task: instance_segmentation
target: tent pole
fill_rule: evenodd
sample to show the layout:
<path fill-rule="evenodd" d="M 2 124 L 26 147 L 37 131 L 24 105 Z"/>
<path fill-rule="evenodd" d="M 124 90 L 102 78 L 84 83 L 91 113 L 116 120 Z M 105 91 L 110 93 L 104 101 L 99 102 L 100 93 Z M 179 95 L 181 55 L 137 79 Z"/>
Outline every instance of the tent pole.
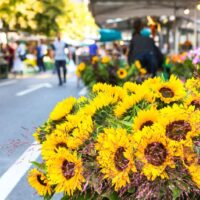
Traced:
<path fill-rule="evenodd" d="M 174 24 L 174 41 L 175 39 L 174 44 L 174 50 L 175 54 L 178 54 L 179 50 L 179 33 L 178 22 L 177 13 L 176 0 L 175 2 L 174 15 L 176 19 L 175 23 Z"/>
<path fill-rule="evenodd" d="M 179 37 L 180 33 L 179 35 L 179 29 L 176 23 L 175 28 L 175 54 L 178 54 L 179 52 Z"/>
<path fill-rule="evenodd" d="M 194 12 L 194 48 L 198 47 L 197 46 L 197 12 L 196 5 L 195 3 Z"/>

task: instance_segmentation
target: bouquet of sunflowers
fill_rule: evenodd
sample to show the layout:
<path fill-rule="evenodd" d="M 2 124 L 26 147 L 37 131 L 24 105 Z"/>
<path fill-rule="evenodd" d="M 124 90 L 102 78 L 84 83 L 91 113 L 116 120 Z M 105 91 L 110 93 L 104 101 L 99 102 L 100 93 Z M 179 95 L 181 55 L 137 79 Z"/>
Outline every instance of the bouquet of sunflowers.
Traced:
<path fill-rule="evenodd" d="M 111 60 L 110 58 L 106 56 L 101 59 L 96 56 L 92 58 L 91 62 L 89 61 L 83 62 L 78 65 L 76 72 L 77 76 L 81 79 L 87 87 L 91 89 L 93 85 L 99 82 L 104 83 L 106 83 L 114 85 L 122 85 L 127 81 L 135 81 L 141 79 L 141 76 L 145 76 L 147 72 L 146 69 L 142 67 L 139 61 L 136 61 L 132 66 L 128 66 L 127 63 L 119 59 L 114 60 L 116 59 Z"/>
<path fill-rule="evenodd" d="M 41 146 L 42 163 L 33 163 L 38 167 L 29 171 L 28 182 L 45 199 L 51 199 L 55 193 L 63 193 L 62 200 L 75 199 L 97 200 L 102 199 L 116 200 L 135 199 L 200 199 L 200 79 L 190 79 L 184 84 L 173 75 L 170 80 L 166 82 L 159 78 L 151 78 L 139 84 L 127 82 L 122 86 L 113 86 L 101 83 L 94 85 L 88 98 L 84 97 L 77 99 L 70 97 L 58 103 L 51 113 L 46 123 L 37 129 L 34 135 Z"/>

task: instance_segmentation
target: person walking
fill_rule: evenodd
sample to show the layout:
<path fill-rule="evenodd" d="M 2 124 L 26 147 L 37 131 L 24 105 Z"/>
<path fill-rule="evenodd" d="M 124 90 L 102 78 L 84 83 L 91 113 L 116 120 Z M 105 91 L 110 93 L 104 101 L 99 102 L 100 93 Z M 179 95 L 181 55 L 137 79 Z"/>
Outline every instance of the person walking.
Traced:
<path fill-rule="evenodd" d="M 41 38 L 40 43 L 39 42 L 36 49 L 37 53 L 37 64 L 39 68 L 39 72 L 43 72 L 41 71 L 45 72 L 46 70 L 43 59 L 47 51 L 46 45 L 45 45 L 43 40 Z"/>
<path fill-rule="evenodd" d="M 25 65 L 23 62 L 25 60 L 26 56 L 26 48 L 25 44 L 18 42 L 17 43 L 18 45 L 15 51 L 15 55 L 13 67 L 12 71 L 16 76 L 19 72 L 19 74 L 23 75 L 23 73 Z"/>
<path fill-rule="evenodd" d="M 66 78 L 67 74 L 66 63 L 67 55 L 65 53 L 65 48 L 69 47 L 68 46 L 61 38 L 61 34 L 59 33 L 58 32 L 57 37 L 52 46 L 52 47 L 54 51 L 54 53 L 55 65 L 58 76 L 59 82 L 59 86 L 62 86 L 63 83 L 66 83 Z M 63 70 L 63 78 L 62 80 L 61 73 L 61 67 Z"/>

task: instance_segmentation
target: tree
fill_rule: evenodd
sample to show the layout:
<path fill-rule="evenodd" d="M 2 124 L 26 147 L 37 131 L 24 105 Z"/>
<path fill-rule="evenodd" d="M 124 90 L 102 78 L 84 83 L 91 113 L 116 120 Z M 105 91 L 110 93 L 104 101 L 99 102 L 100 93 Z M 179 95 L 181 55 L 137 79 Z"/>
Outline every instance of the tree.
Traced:
<path fill-rule="evenodd" d="M 70 37 L 76 39 L 82 39 L 85 35 L 96 31 L 97 27 L 93 18 L 87 7 L 84 3 L 75 3 L 69 0 L 9 0 L 5 0 L 2 2 L 0 2 L 0 19 L 4 22 L 4 27 L 8 29 L 8 30 L 12 29 L 22 31 L 44 34 L 49 36 L 54 35 L 58 31 L 64 32 Z"/>

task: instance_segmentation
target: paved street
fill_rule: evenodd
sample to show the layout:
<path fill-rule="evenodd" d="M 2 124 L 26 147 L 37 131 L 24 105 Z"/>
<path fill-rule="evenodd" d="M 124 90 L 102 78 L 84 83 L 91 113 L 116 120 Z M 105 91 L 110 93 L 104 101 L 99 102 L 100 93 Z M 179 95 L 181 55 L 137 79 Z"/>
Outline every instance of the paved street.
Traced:
<path fill-rule="evenodd" d="M 2 183 L 2 177 L 9 174 L 8 169 L 15 170 L 18 164 L 14 162 L 23 162 L 23 157 L 20 161 L 20 156 L 31 146 L 34 141 L 32 134 L 35 128 L 46 120 L 50 112 L 57 102 L 69 96 L 78 96 L 80 89 L 77 88 L 77 81 L 72 72 L 69 75 L 67 84 L 61 87 L 57 86 L 57 77 L 50 72 L 48 73 L 42 74 L 27 78 L 21 79 L 12 79 L 0 81 L 0 177 L 0 186 Z M 29 187 L 26 178 L 26 173 L 21 178 L 17 171 L 15 176 L 15 174 L 5 183 L 9 185 L 18 178 L 16 187 L 10 188 L 10 192 L 8 196 L 2 199 L 1 194 L 0 195 L 0 200 L 6 199 L 11 200 L 35 200 L 40 199 L 37 195 L 34 190 Z M 32 160 L 32 158 L 28 158 L 28 160 Z M 53 199 L 60 199 L 58 197 Z M 1 193 L 6 191 L 1 191 Z"/>

